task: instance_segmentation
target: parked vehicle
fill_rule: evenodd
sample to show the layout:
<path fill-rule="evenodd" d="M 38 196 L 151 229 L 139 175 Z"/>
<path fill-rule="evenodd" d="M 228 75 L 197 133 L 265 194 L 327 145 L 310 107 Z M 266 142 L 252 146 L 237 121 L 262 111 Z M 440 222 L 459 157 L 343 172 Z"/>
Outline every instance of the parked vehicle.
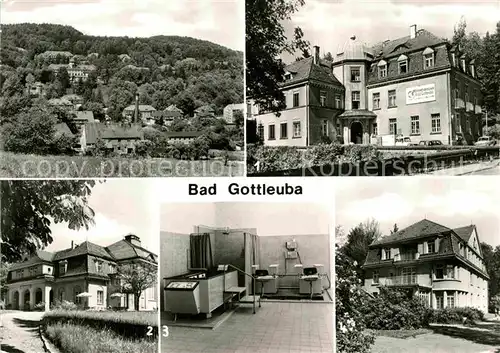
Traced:
<path fill-rule="evenodd" d="M 408 146 L 412 145 L 412 142 L 410 137 L 406 136 L 397 136 L 395 142 L 395 146 Z"/>
<path fill-rule="evenodd" d="M 423 140 L 419 142 L 419 146 L 440 146 L 444 144 L 439 140 Z"/>
<path fill-rule="evenodd" d="M 492 146 L 496 145 L 497 142 L 496 139 L 490 136 L 483 136 L 478 139 L 478 141 L 473 145 L 478 146 Z"/>

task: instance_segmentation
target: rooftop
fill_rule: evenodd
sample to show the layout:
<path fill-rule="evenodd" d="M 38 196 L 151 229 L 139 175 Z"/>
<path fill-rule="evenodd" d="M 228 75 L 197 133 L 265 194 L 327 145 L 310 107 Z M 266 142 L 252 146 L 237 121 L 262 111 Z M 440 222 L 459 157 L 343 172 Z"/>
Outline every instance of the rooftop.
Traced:
<path fill-rule="evenodd" d="M 285 73 L 291 74 L 291 79 L 285 80 L 282 84 L 284 87 L 301 82 L 310 80 L 341 86 L 341 84 L 335 77 L 331 69 L 330 65 L 325 62 L 320 60 L 320 64 L 315 64 L 313 57 L 306 58 L 296 61 L 290 64 L 285 67 Z"/>

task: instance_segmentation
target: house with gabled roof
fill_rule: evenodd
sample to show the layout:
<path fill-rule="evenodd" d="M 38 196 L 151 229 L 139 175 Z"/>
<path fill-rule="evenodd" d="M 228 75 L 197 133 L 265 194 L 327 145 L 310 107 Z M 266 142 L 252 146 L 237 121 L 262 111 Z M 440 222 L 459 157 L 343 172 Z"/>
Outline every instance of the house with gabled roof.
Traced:
<path fill-rule="evenodd" d="M 99 139 L 103 141 L 106 148 L 111 151 L 120 154 L 130 154 L 134 152 L 138 142 L 144 139 L 144 133 L 143 133 L 141 124 L 129 124 L 131 125 L 112 123 L 103 123 L 94 121 L 84 123 L 81 134 L 79 144 L 77 147 L 82 153 L 85 153 L 96 146 L 96 143 Z"/>
<path fill-rule="evenodd" d="M 285 96 L 286 109 L 280 112 L 280 116 L 267 111 L 264 107 L 250 108 L 258 126 L 258 133 L 266 145 L 273 146 L 307 146 L 327 141 L 333 141 L 339 133 L 336 123 L 338 115 L 342 113 L 345 89 L 339 81 L 333 74 L 330 63 L 320 59 L 319 47 L 315 46 L 313 56 L 293 62 L 285 67 L 285 73 L 281 88 Z"/>
<path fill-rule="evenodd" d="M 110 307 L 134 310 L 134 298 L 132 294 L 120 293 L 121 279 L 117 277 L 117 269 L 123 264 L 146 262 L 156 268 L 158 261 L 157 255 L 142 247 L 139 236 L 128 234 L 123 239 L 105 247 L 86 241 L 78 245 L 72 244 L 69 248 L 54 252 L 39 250 L 32 256 L 28 256 L 21 262 L 12 265 L 7 276 L 8 291 L 7 304 L 11 309 L 32 310 L 36 307 L 47 310 L 56 302 L 69 301 L 87 308 L 102 309 Z M 139 302 L 139 310 L 153 310 L 157 308 L 157 290 L 155 286 L 145 290 L 141 295 Z M 86 293 L 88 297 L 80 297 L 80 293 Z"/>
<path fill-rule="evenodd" d="M 431 308 L 438 309 L 460 307 L 471 307 L 476 308 L 486 313 L 488 308 L 488 286 L 489 276 L 486 270 L 477 228 L 474 224 L 456 228 L 450 228 L 426 219 L 424 219 L 396 232 L 378 239 L 371 244 L 363 267 L 365 271 L 364 288 L 367 292 L 376 295 L 382 286 L 407 289 L 410 294 L 422 298 Z"/>

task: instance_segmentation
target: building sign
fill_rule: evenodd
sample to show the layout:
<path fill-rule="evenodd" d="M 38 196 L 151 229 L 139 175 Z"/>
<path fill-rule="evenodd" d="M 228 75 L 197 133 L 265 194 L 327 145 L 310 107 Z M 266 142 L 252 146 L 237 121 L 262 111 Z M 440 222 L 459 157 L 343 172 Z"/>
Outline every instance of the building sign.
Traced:
<path fill-rule="evenodd" d="M 436 100 L 435 93 L 435 84 L 430 84 L 426 85 L 407 88 L 406 91 L 406 104 L 413 104 L 432 101 Z"/>

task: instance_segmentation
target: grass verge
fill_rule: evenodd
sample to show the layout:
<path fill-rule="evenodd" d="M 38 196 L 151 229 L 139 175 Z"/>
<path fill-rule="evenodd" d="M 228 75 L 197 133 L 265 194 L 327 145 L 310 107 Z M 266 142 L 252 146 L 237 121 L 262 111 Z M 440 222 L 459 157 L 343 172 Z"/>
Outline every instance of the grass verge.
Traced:
<path fill-rule="evenodd" d="M 56 346 L 63 352 L 80 353 L 98 352 L 101 353 L 156 353 L 158 348 L 158 343 L 154 340 L 138 339 L 134 340 L 126 339 L 116 334 L 110 330 L 97 330 L 93 328 L 66 323 L 55 323 L 47 326 L 45 330 L 45 334 L 52 342 Z"/>
<path fill-rule="evenodd" d="M 428 333 L 432 333 L 433 331 L 429 329 L 416 329 L 412 330 L 366 330 L 376 336 L 383 336 L 402 339 L 411 338 L 413 338 L 419 335 L 428 334 Z"/>

